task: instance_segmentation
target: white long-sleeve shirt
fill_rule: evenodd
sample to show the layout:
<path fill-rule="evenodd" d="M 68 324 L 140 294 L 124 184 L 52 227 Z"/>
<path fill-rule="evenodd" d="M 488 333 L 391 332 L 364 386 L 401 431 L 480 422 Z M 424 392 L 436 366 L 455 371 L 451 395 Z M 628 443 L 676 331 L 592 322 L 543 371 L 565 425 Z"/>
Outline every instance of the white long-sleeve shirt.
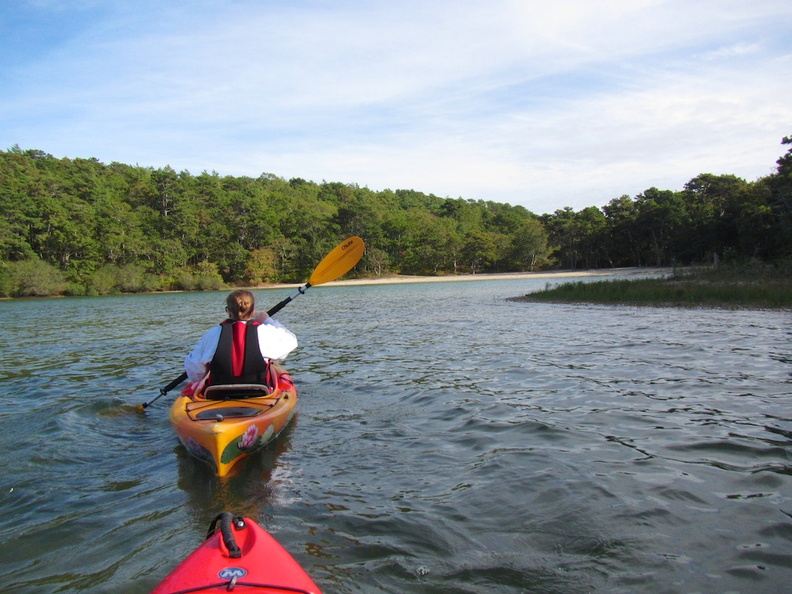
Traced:
<path fill-rule="evenodd" d="M 261 355 L 266 359 L 284 360 L 298 345 L 297 337 L 279 322 L 269 317 L 257 327 L 259 344 Z M 190 354 L 186 357 L 184 366 L 190 382 L 200 381 L 209 370 L 209 365 L 214 357 L 218 345 L 221 332 L 221 325 L 216 325 L 207 331 Z"/>

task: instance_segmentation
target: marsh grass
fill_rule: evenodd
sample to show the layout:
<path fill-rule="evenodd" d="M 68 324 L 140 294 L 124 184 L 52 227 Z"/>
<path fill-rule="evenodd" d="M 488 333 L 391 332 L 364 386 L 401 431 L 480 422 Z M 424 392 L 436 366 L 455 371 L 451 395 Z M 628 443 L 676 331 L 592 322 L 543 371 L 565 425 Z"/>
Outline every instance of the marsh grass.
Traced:
<path fill-rule="evenodd" d="M 788 262 L 772 266 L 764 265 L 721 266 L 711 269 L 688 269 L 663 278 L 624 279 L 589 282 L 577 282 L 548 286 L 543 290 L 515 299 L 523 301 L 556 302 L 580 302 L 604 304 L 618 304 L 658 306 L 741 308 L 792 308 L 792 267 Z"/>

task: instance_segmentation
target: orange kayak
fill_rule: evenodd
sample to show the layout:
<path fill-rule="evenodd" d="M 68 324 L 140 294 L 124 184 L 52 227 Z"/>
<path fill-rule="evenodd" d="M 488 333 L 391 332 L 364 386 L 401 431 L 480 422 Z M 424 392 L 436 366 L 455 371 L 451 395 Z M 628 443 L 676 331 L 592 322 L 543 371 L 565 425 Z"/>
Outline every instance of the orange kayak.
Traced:
<path fill-rule="evenodd" d="M 290 376 L 280 365 L 271 362 L 268 384 L 239 384 L 210 386 L 193 394 L 191 383 L 176 399 L 170 411 L 170 421 L 179 439 L 191 455 L 210 464 L 218 476 L 225 476 L 239 460 L 259 450 L 275 439 L 290 422 L 296 411 L 297 393 Z"/>
<path fill-rule="evenodd" d="M 291 555 L 265 530 L 249 518 L 235 517 L 227 512 L 219 515 L 210 527 L 207 540 L 182 562 L 153 590 L 151 594 L 169 594 L 195 592 L 254 592 L 258 594 L 296 592 L 304 594 L 320 594 L 319 588 Z M 216 530 L 219 519 L 221 528 Z"/>

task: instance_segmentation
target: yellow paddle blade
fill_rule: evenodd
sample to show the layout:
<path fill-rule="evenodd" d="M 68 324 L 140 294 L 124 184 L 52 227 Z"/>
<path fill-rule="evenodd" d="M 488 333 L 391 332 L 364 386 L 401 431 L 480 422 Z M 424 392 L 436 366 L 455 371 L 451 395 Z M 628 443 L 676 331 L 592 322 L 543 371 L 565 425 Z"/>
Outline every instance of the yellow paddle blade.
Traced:
<path fill-rule="evenodd" d="M 311 286 L 315 286 L 335 280 L 353 268 L 361 258 L 365 251 L 365 245 L 362 239 L 356 236 L 352 236 L 343 241 L 330 252 L 316 267 L 308 282 Z"/>

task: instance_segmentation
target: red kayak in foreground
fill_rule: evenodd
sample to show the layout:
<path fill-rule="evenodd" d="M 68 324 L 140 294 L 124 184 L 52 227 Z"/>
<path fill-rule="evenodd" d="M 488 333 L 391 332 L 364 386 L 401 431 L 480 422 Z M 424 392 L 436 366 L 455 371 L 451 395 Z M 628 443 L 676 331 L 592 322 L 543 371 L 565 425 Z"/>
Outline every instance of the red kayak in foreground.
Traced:
<path fill-rule="evenodd" d="M 206 541 L 180 564 L 153 590 L 152 594 L 175 594 L 191 592 L 212 592 L 229 591 L 245 593 L 268 593 L 279 594 L 288 593 L 321 594 L 318 587 L 296 561 L 268 532 L 248 518 L 236 517 L 227 512 L 220 515 L 213 521 Z M 216 530 L 219 519 L 220 529 Z"/>

